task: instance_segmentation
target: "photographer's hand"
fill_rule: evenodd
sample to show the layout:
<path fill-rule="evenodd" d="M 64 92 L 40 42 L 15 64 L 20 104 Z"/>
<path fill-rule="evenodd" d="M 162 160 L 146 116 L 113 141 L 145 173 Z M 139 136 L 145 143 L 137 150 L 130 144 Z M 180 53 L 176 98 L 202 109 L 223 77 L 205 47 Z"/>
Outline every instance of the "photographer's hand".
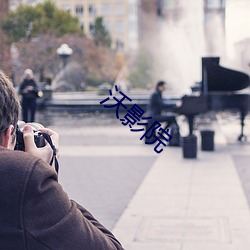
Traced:
<path fill-rule="evenodd" d="M 25 152 L 29 153 L 35 156 L 40 158 L 47 163 L 50 163 L 53 153 L 51 148 L 49 144 L 47 144 L 43 147 L 39 148 L 37 148 L 34 140 L 34 133 L 32 127 L 28 125 L 25 125 L 23 129 L 23 137 L 25 145 Z M 53 143 L 58 152 L 59 139 L 59 135 L 55 132 L 49 129 L 45 128 L 41 129 L 38 130 L 42 132 L 45 133 L 46 133 L 50 136 Z"/>

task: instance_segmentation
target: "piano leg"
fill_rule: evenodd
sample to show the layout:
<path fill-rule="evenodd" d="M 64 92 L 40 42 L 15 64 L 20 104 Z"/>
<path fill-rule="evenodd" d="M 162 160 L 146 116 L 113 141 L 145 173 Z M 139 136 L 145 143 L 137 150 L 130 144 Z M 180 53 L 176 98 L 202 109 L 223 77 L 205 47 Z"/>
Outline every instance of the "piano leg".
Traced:
<path fill-rule="evenodd" d="M 239 136 L 238 137 L 238 141 L 247 141 L 247 138 L 245 134 L 244 136 L 244 125 L 245 125 L 244 121 L 247 114 L 247 113 L 248 112 L 243 109 L 241 109 L 240 112 L 241 128 L 241 132 Z M 196 116 L 192 115 L 186 115 L 187 119 L 188 119 L 189 129 L 189 135 L 192 135 L 193 133 L 194 121 L 194 117 Z"/>
<path fill-rule="evenodd" d="M 240 112 L 241 128 L 241 133 L 238 138 L 238 141 L 246 141 L 247 139 L 247 138 L 244 134 L 244 125 L 245 125 L 244 121 L 247 114 L 244 109 L 241 109 Z"/>
<path fill-rule="evenodd" d="M 194 118 L 194 115 L 187 115 L 186 118 L 187 116 L 189 127 L 189 135 L 192 135 L 193 133 Z"/>

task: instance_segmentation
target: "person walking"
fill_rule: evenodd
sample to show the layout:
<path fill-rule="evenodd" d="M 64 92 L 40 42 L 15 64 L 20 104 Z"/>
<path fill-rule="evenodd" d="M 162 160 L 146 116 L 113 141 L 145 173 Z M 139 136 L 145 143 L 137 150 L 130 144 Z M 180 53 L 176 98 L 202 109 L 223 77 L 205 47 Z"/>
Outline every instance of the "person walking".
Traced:
<path fill-rule="evenodd" d="M 21 84 L 19 89 L 19 93 L 22 97 L 22 103 L 21 101 L 22 109 L 22 117 L 24 122 L 34 122 L 35 120 L 36 106 L 36 100 L 38 96 L 38 88 L 33 76 L 33 71 L 30 69 L 26 69 L 24 73 L 24 78 Z"/>

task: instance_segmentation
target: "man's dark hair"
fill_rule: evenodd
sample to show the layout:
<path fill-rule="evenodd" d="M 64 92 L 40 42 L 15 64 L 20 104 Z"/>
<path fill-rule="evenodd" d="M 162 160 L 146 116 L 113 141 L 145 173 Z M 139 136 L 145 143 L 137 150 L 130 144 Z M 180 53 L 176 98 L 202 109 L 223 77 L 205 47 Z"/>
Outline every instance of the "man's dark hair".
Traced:
<path fill-rule="evenodd" d="M 160 87 L 162 86 L 167 83 L 164 81 L 158 81 L 156 87 L 157 91 L 159 88 Z"/>
<path fill-rule="evenodd" d="M 11 125 L 12 125 L 16 128 L 18 120 L 20 108 L 20 104 L 18 96 L 14 88 L 12 83 L 6 75 L 1 71 L 0 72 L 0 143 L 2 138 L 2 133 Z"/>

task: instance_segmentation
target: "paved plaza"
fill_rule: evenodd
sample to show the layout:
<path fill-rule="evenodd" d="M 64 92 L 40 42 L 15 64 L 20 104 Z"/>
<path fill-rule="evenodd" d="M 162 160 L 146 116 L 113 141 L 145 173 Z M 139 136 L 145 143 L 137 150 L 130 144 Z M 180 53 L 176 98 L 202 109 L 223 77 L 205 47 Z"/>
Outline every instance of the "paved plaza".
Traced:
<path fill-rule="evenodd" d="M 200 149 L 200 137 L 198 131 L 196 131 L 198 138 L 198 152 L 197 159 L 183 159 L 181 147 L 165 147 L 161 154 L 157 154 L 153 151 L 154 146 L 143 145 L 139 134 L 130 132 L 129 128 L 122 126 L 119 122 L 107 119 L 100 114 L 101 123 L 96 123 L 84 114 L 82 118 L 54 118 L 50 126 L 61 134 L 60 163 L 60 170 L 59 181 L 72 199 L 76 200 L 92 212 L 96 218 L 111 230 L 128 250 L 201 250 L 245 250 L 250 248 L 250 213 L 248 201 L 250 197 L 250 172 L 248 168 L 250 157 L 250 142 L 240 143 L 236 141 L 240 129 L 239 122 L 229 116 L 218 115 L 218 120 L 208 126 L 215 130 L 215 152 L 207 152 Z M 250 141 L 249 117 L 247 121 L 246 132 Z M 188 133 L 182 118 L 182 134 Z M 45 119 L 40 114 L 39 119 Z"/>

